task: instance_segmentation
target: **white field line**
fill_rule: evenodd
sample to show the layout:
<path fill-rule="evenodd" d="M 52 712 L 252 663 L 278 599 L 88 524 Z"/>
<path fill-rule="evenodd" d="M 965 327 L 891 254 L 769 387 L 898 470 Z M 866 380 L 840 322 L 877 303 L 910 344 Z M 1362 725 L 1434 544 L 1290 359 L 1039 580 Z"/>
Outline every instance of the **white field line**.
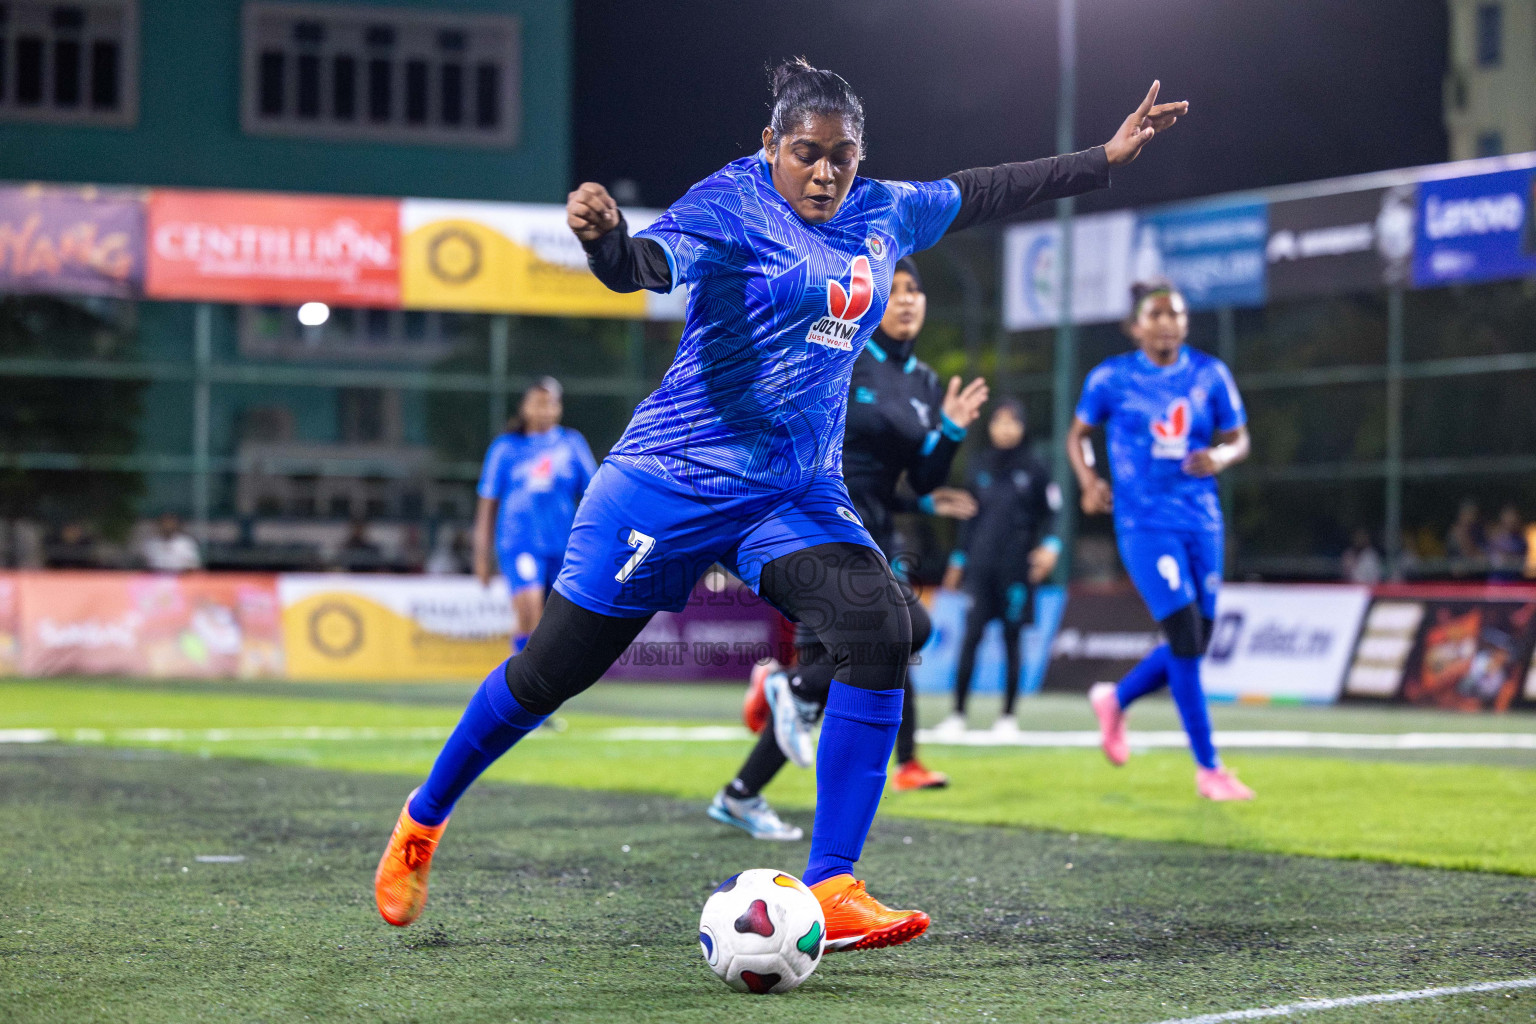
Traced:
<path fill-rule="evenodd" d="M 1441 997 L 1529 988 L 1536 988 L 1536 978 L 1503 981 L 1326 999 L 1318 999 L 1271 1007 L 1232 1011 L 1162 1021 L 1157 1024 L 1220 1024 L 1224 1022 L 1271 1018 L 1360 1005 L 1411 1001 Z"/>
<path fill-rule="evenodd" d="M 290 741 L 351 742 L 377 740 L 443 740 L 449 735 L 449 727 L 272 726 L 199 729 L 171 728 L 93 729 L 58 729 L 38 728 L 0 729 L 0 744 L 73 743 L 208 743 Z M 1216 744 L 1230 748 L 1371 750 L 1536 750 L 1536 733 L 1336 733 L 1281 730 L 1272 731 L 1217 731 Z M 1093 748 L 1100 744 L 1097 731 L 1022 731 L 1008 735 L 975 730 L 956 737 L 940 737 L 925 729 L 918 734 L 923 742 L 938 745 L 985 747 Z M 738 742 L 752 738 L 742 726 L 645 726 L 610 728 L 591 733 L 592 738 L 614 742 Z M 1177 731 L 1129 732 L 1132 747 L 1182 749 L 1188 744 L 1184 733 Z M 539 729 L 533 737 L 550 738 L 554 733 Z"/>

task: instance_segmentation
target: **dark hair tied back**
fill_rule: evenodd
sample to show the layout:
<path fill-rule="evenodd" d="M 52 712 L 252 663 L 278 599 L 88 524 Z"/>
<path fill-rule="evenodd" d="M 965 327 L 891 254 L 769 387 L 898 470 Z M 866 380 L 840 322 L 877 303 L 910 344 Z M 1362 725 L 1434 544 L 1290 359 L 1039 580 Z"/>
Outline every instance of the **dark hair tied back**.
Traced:
<path fill-rule="evenodd" d="M 1169 278 L 1157 277 L 1133 283 L 1131 287 L 1131 310 L 1129 319 L 1133 323 L 1138 317 L 1143 303 L 1147 298 L 1161 294 L 1181 294 L 1178 288 Z"/>
<path fill-rule="evenodd" d="M 770 70 L 773 103 L 769 126 L 776 141 L 800 126 L 809 115 L 833 115 L 845 118 L 862 153 L 864 146 L 864 112 L 861 100 L 842 77 L 831 71 L 813 68 L 803 56 L 784 61 Z"/>

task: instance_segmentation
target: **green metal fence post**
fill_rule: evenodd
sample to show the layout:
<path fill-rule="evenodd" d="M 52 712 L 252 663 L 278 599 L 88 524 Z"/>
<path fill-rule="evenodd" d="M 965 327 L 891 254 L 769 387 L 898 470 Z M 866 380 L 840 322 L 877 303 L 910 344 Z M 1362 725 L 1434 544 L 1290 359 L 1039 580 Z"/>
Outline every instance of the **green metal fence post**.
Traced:
<path fill-rule="evenodd" d="M 1064 503 L 1057 522 L 1057 532 L 1062 544 L 1062 555 L 1057 570 L 1057 580 L 1065 585 L 1070 579 L 1074 554 L 1078 507 L 1076 484 L 1066 452 L 1065 444 L 1074 406 L 1073 390 L 1076 372 L 1076 337 L 1072 305 L 1073 263 L 1072 238 L 1073 199 L 1067 198 L 1056 201 L 1056 214 L 1059 234 L 1058 287 L 1059 314 L 1055 342 L 1052 399 L 1052 465 L 1054 477 L 1063 491 Z M 1059 82 L 1056 143 L 1059 154 L 1070 152 L 1074 147 L 1076 26 L 1076 0 L 1059 0 L 1058 17 Z"/>
<path fill-rule="evenodd" d="M 489 437 L 494 438 L 504 430 L 508 415 L 508 403 L 507 380 L 509 366 L 511 325 L 509 315 L 493 315 L 490 325 L 489 373 L 491 378 L 488 394 L 488 406 Z"/>
<path fill-rule="evenodd" d="M 1382 541 L 1388 579 L 1397 578 L 1401 568 L 1402 540 L 1402 509 L 1404 464 L 1403 441 L 1404 316 L 1404 294 L 1401 287 L 1394 287 L 1388 291 L 1387 320 L 1386 425 L 1385 462 L 1385 509 Z"/>
<path fill-rule="evenodd" d="M 212 335 L 213 305 L 202 302 L 195 307 L 194 314 L 192 461 L 192 513 L 194 534 L 200 541 L 207 542 L 211 500 L 211 368 L 213 356 Z"/>

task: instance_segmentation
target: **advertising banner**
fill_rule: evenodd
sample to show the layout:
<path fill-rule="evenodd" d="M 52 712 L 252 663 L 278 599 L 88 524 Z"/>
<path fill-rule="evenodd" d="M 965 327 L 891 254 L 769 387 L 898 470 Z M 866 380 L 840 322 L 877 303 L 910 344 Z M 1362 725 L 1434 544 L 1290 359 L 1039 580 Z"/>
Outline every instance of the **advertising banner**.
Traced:
<path fill-rule="evenodd" d="M 1407 285 L 1411 276 L 1415 234 L 1417 186 L 1411 184 L 1273 203 L 1269 207 L 1269 236 L 1266 251 L 1270 300 L 1378 290 L 1384 287 Z"/>
<path fill-rule="evenodd" d="M 0 676 L 17 675 L 20 669 L 19 614 L 18 576 L 13 573 L 0 572 Z"/>
<path fill-rule="evenodd" d="M 1091 323 L 1119 320 L 1129 312 L 1130 248 L 1135 226 L 1134 214 L 1127 211 L 1073 218 L 1073 275 L 1072 312 L 1075 323 Z M 1003 286 L 1004 323 L 1007 330 L 1024 330 L 1056 325 L 1060 317 L 1059 268 L 1061 233 L 1056 221 L 1040 221 L 1011 226 L 1004 235 Z"/>
<path fill-rule="evenodd" d="M 1166 277 L 1178 285 L 1192 309 L 1263 305 L 1266 292 L 1266 246 L 1268 239 L 1267 206 L 1261 202 L 1236 205 L 1163 208 L 1138 217 L 1131 259 L 1132 280 Z"/>
<path fill-rule="evenodd" d="M 1202 671 L 1202 680 L 1208 696 L 1219 699 L 1330 703 L 1337 699 L 1370 598 L 1368 586 L 1314 585 L 1225 584 L 1220 591 L 1212 639 Z"/>
<path fill-rule="evenodd" d="M 1427 287 L 1446 284 L 1507 279 L 1536 274 L 1536 170 L 1524 169 L 1421 183 L 1413 279 L 1416 286 Z"/>
<path fill-rule="evenodd" d="M 541 315 L 674 318 L 682 316 L 681 289 L 672 297 L 655 296 L 647 290 L 624 294 L 609 290 L 591 274 L 583 247 L 567 226 L 563 206 L 407 199 L 400 204 L 400 231 L 403 245 L 402 302 L 408 308 L 450 309 Z M 638 231 L 660 214 L 658 210 L 625 210 L 631 232 Z"/>
<path fill-rule="evenodd" d="M 1070 592 L 1057 634 L 1050 647 L 1050 660 L 1044 683 L 1045 689 L 1084 692 L 1095 682 L 1118 680 L 1138 662 L 1163 641 L 1161 630 L 1151 618 L 1139 596 L 1129 584 L 1104 587 L 1075 586 Z"/>
<path fill-rule="evenodd" d="M 137 193 L 86 186 L 74 188 L 31 184 L 0 187 L 0 291 L 15 293 L 65 293 L 132 298 L 143 292 L 145 203 Z"/>
<path fill-rule="evenodd" d="M 274 577 L 254 574 L 181 575 L 99 572 L 27 572 L 16 575 L 19 604 L 20 672 L 25 675 L 106 674 L 152 677 L 245 678 L 283 676 L 282 639 Z"/>
<path fill-rule="evenodd" d="M 785 660 L 788 652 L 783 649 L 784 621 L 778 612 L 747 588 L 730 580 L 717 590 L 710 587 L 707 581 L 696 588 L 682 612 L 658 612 L 603 678 L 646 681 L 746 680 L 755 662 L 767 656 Z"/>
<path fill-rule="evenodd" d="M 147 290 L 150 298 L 288 304 L 320 301 L 343 306 L 394 307 L 400 300 L 399 201 L 251 192 L 156 190 L 149 196 Z"/>
<path fill-rule="evenodd" d="M 471 577 L 400 577 L 340 574 L 283 574 L 278 581 L 288 675 L 295 680 L 470 680 L 479 678 L 508 656 L 512 610 L 505 581 L 499 577 L 487 588 Z"/>

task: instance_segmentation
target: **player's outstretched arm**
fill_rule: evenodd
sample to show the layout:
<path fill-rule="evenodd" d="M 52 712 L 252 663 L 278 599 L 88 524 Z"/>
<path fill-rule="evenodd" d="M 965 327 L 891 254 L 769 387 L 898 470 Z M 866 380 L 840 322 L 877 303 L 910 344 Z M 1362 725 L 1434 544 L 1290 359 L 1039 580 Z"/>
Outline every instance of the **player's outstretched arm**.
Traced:
<path fill-rule="evenodd" d="M 1078 483 L 1081 496 L 1081 507 L 1084 513 L 1089 515 L 1106 514 L 1113 510 L 1113 495 L 1109 483 L 1098 474 L 1093 463 L 1090 435 L 1094 428 L 1079 418 L 1074 417 L 1066 442 L 1068 458 Z"/>
<path fill-rule="evenodd" d="M 608 191 L 601 184 L 586 182 L 568 195 L 566 211 L 568 226 L 582 243 L 587 254 L 589 266 L 596 277 L 610 289 L 619 292 L 633 292 L 643 288 L 666 292 L 672 286 L 670 266 L 660 244 L 650 239 L 632 239 L 621 212 Z"/>

